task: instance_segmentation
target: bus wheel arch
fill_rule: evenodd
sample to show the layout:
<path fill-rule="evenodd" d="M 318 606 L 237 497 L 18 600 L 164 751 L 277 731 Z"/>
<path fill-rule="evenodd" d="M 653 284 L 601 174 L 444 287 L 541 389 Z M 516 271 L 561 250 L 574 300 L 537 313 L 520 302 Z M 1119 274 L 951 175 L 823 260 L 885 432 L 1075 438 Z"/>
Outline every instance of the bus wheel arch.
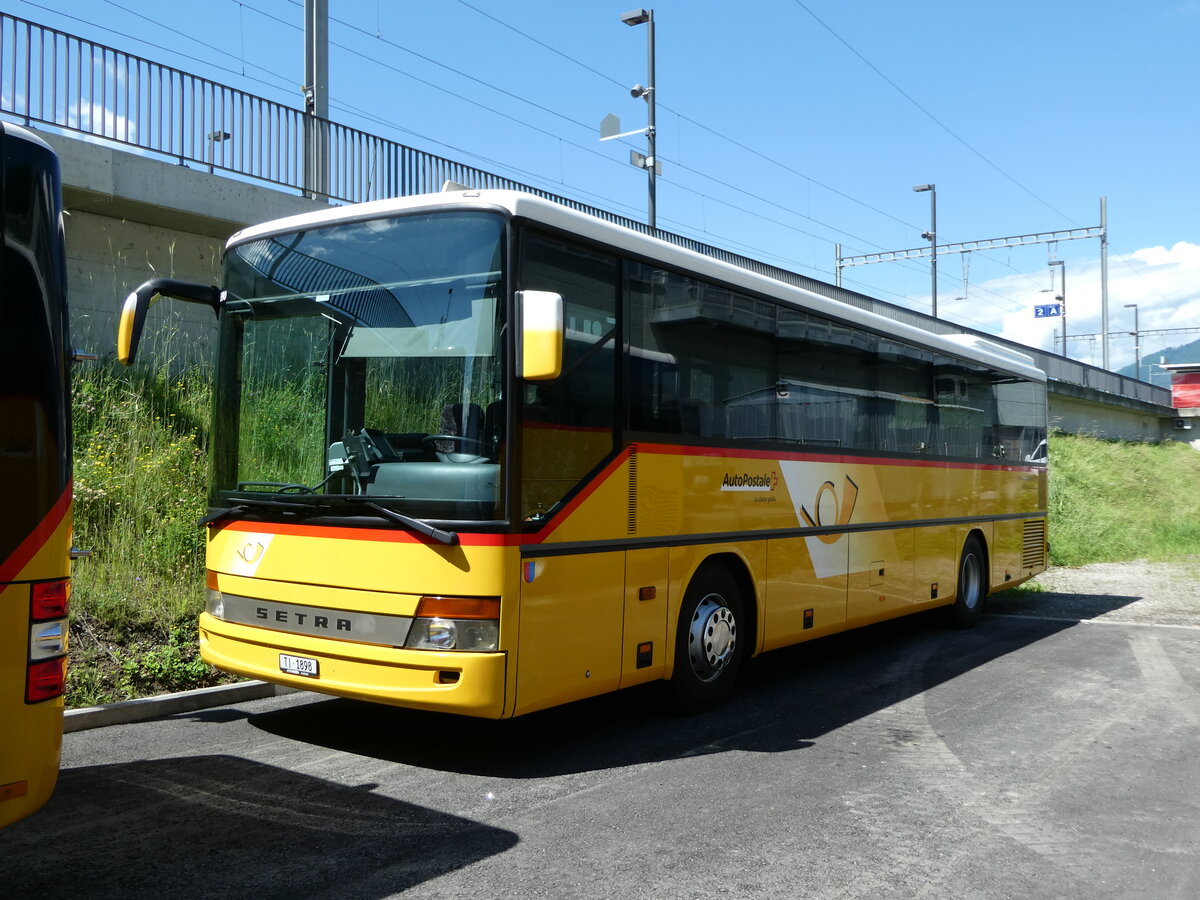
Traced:
<path fill-rule="evenodd" d="M 990 582 L 987 544 L 984 535 L 977 529 L 972 529 L 964 540 L 956 572 L 955 601 L 948 609 L 949 623 L 958 628 L 974 627 L 981 617 Z"/>
<path fill-rule="evenodd" d="M 700 712 L 717 706 L 730 696 L 744 660 L 753 652 L 757 631 L 756 600 L 752 582 L 744 563 L 737 556 L 722 554 L 706 559 L 694 572 L 681 603 L 674 644 L 673 672 L 670 681 L 672 691 L 679 706 L 686 712 Z"/>

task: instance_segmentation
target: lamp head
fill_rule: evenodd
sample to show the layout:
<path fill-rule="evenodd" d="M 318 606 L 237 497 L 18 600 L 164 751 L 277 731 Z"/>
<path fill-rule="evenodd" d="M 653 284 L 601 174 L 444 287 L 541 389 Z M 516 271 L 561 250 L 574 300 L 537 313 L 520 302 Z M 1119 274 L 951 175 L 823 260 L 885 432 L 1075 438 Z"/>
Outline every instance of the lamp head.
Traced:
<path fill-rule="evenodd" d="M 652 15 L 652 10 L 640 9 L 635 9 L 624 13 L 620 17 L 621 21 L 630 26 L 634 26 L 648 22 Z"/>
<path fill-rule="evenodd" d="M 922 185 L 916 185 L 911 189 L 915 192 L 923 192 L 930 191 L 934 190 L 935 186 L 934 184 L 924 184 Z"/>

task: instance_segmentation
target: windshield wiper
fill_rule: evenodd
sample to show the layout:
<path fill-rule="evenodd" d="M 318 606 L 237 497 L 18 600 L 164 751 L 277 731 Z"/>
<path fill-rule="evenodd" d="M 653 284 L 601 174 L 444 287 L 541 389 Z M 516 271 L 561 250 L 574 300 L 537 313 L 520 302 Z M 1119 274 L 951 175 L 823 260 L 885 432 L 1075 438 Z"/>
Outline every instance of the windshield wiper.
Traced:
<path fill-rule="evenodd" d="M 284 509 L 291 511 L 328 511 L 330 505 L 323 503 L 315 503 L 308 501 L 295 501 L 259 498 L 240 498 L 237 502 L 229 507 L 216 510 L 197 522 L 198 526 L 203 527 L 226 518 L 238 515 L 253 507 Z"/>
<path fill-rule="evenodd" d="M 447 545 L 457 545 L 459 541 L 458 533 L 437 528 L 421 520 L 403 514 L 390 509 L 361 496 L 351 496 L 343 499 L 348 501 L 360 503 L 368 507 L 383 517 L 404 525 L 417 532 Z"/>
<path fill-rule="evenodd" d="M 216 510 L 197 522 L 198 526 L 203 527 L 226 518 L 238 515 L 253 507 L 298 511 L 328 512 L 331 507 L 330 503 L 316 503 L 309 501 L 256 498 L 240 498 L 233 506 Z M 459 541 L 458 533 L 437 528 L 423 521 L 392 510 L 361 496 L 348 496 L 330 499 L 359 503 L 369 508 L 380 516 L 405 526 L 414 531 L 447 545 L 457 545 Z"/>

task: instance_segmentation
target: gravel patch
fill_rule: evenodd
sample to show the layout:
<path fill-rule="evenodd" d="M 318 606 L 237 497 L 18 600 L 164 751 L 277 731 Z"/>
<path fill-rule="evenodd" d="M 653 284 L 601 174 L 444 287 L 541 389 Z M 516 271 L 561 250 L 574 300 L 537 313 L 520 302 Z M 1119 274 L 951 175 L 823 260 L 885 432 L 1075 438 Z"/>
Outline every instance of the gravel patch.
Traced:
<path fill-rule="evenodd" d="M 1200 627 L 1200 557 L 1192 557 L 1180 562 L 1149 562 L 1145 560 L 1094 564 L 1076 568 L 1052 567 L 1020 588 L 992 595 L 987 608 L 990 613 L 1112 622 Z"/>

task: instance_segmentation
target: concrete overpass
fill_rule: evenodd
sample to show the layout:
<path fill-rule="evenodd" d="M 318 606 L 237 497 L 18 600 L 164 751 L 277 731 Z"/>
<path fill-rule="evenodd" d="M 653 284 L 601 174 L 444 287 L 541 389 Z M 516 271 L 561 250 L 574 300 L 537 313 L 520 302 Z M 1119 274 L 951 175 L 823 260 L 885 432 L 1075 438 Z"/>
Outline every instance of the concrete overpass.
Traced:
<path fill-rule="evenodd" d="M 204 164 L 183 164 L 57 133 L 41 131 L 62 159 L 74 345 L 104 354 L 113 351 L 120 302 L 130 289 L 150 277 L 165 276 L 209 283 L 219 283 L 222 245 L 229 235 L 248 224 L 325 207 L 326 203 L 302 197 L 299 191 L 256 184 L 227 174 L 212 174 Z M 1050 423 L 1064 431 L 1131 440 L 1192 437 L 1192 432 L 1177 432 L 1167 390 L 1041 351 L 1013 345 L 1032 354 L 1050 376 Z M 214 332 L 211 313 L 193 304 L 159 304 L 150 314 L 158 319 L 147 331 L 147 343 L 155 353 L 184 362 L 209 360 Z M 951 323 L 788 272 L 789 279 L 831 297 L 932 331 L 967 331 Z"/>

